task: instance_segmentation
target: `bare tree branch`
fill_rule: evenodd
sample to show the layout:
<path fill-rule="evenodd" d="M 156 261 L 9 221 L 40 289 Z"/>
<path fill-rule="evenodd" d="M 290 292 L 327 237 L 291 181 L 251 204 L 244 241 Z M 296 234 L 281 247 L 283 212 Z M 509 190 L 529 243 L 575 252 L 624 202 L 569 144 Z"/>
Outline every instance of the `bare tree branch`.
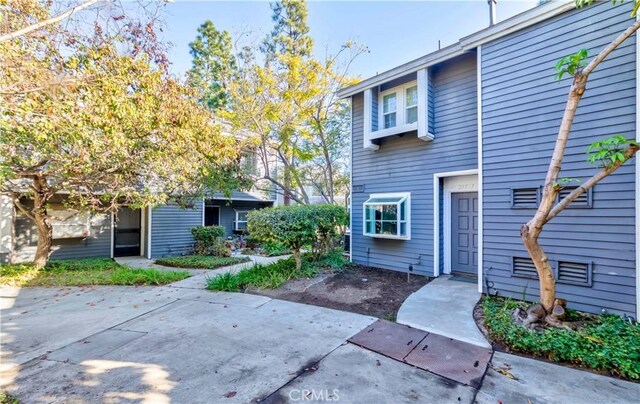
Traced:
<path fill-rule="evenodd" d="M 56 16 L 46 20 L 28 26 L 16 31 L 6 34 L 0 36 L 0 42 L 4 42 L 32 32 L 42 28 L 46 26 L 54 24 L 66 18 L 67 18 L 73 14 L 104 0 L 87 0 L 87 1 L 69 9 L 66 11 Z"/>

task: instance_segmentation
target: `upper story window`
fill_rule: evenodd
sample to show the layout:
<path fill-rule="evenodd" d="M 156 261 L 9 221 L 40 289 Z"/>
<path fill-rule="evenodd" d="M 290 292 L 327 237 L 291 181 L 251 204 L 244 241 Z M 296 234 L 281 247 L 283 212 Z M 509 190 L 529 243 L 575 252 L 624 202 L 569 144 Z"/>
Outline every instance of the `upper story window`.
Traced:
<path fill-rule="evenodd" d="M 378 104 L 380 110 L 378 114 L 379 118 L 378 127 L 384 130 L 395 128 L 401 128 L 406 131 L 418 129 L 415 125 L 418 120 L 418 89 L 416 81 L 412 81 L 403 85 L 389 89 L 380 93 Z"/>
<path fill-rule="evenodd" d="M 434 139 L 434 135 L 430 128 L 432 118 L 428 112 L 433 104 L 433 96 L 430 92 L 430 74 L 428 68 L 423 68 L 412 74 L 404 77 L 406 81 L 399 85 L 387 83 L 369 88 L 364 90 L 364 114 L 363 131 L 364 137 L 363 148 L 377 150 L 380 144 L 379 139 L 391 136 L 400 135 L 410 132 L 416 132 L 419 140 L 430 141 Z"/>
<path fill-rule="evenodd" d="M 386 129 L 391 128 L 396 126 L 397 122 L 397 95 L 395 92 L 383 96 L 383 127 Z"/>
<path fill-rule="evenodd" d="M 405 89 L 405 95 L 406 93 L 405 102 L 406 116 L 405 121 L 408 123 L 413 123 L 417 122 L 418 118 L 418 94 L 417 85 L 410 87 Z"/>

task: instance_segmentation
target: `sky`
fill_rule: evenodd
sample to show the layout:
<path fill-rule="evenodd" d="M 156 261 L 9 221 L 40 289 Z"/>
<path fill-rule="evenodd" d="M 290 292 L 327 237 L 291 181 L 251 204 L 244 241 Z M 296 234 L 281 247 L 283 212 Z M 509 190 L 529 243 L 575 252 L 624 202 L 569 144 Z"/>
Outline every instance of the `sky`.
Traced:
<path fill-rule="evenodd" d="M 487 27 L 489 20 L 489 8 L 486 0 L 462 1 L 458 0 L 440 1 L 325 1 L 308 2 L 308 21 L 318 57 L 323 57 L 326 48 L 332 53 L 336 53 L 347 40 L 353 40 L 368 47 L 369 52 L 358 57 L 350 69 L 350 75 L 362 78 L 370 77 L 438 49 L 438 40 L 442 47 L 455 43 L 460 38 Z M 208 18 L 220 29 L 228 30 L 234 35 L 250 31 L 253 37 L 262 38 L 272 29 L 271 12 L 268 1 L 176 1 L 166 6 L 164 38 L 173 44 L 170 53 L 173 73 L 180 74 L 186 72 L 191 66 L 188 44 L 195 38 L 198 26 Z M 498 0 L 497 11 L 498 22 L 533 7 L 537 4 L 537 0 Z"/>

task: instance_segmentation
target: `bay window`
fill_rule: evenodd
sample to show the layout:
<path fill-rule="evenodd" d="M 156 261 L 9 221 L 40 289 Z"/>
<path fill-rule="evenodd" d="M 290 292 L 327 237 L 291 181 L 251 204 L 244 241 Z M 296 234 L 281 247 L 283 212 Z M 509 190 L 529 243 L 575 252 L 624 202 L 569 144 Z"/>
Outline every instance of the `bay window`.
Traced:
<path fill-rule="evenodd" d="M 410 193 L 390 193 L 388 194 L 373 194 L 364 202 L 363 229 L 363 234 L 370 237 L 400 239 L 410 240 Z"/>

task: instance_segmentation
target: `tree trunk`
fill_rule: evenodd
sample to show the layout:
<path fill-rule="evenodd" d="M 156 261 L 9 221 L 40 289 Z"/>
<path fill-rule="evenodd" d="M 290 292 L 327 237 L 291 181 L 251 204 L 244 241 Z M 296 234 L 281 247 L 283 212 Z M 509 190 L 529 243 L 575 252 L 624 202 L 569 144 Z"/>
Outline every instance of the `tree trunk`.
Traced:
<path fill-rule="evenodd" d="M 296 270 L 300 272 L 302 264 L 301 259 L 301 253 L 300 249 L 294 249 L 293 251 L 293 255 L 295 260 L 296 266 Z"/>
<path fill-rule="evenodd" d="M 44 268 L 48 261 L 52 252 L 52 242 L 53 238 L 52 229 L 49 219 L 46 215 L 36 212 L 35 217 L 35 222 L 38 232 L 38 236 L 37 247 L 34 259 L 34 264 L 37 269 L 41 269 Z"/>
<path fill-rule="evenodd" d="M 547 256 L 540 244 L 539 244 L 537 235 L 534 235 L 529 232 L 529 228 L 526 224 L 521 227 L 521 237 L 526 248 L 536 268 L 539 277 L 540 289 L 540 302 L 546 311 L 549 312 L 553 309 L 556 292 L 555 278 Z"/>

